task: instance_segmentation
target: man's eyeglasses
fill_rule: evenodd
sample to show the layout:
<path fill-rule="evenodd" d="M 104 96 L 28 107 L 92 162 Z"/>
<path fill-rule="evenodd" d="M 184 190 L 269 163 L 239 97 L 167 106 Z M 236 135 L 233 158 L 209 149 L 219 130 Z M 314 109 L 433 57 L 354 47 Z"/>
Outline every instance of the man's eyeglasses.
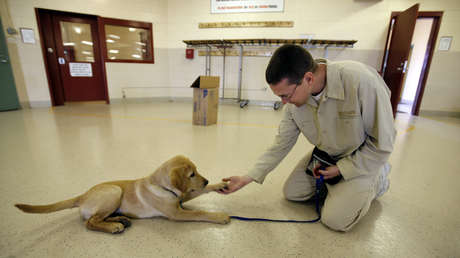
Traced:
<path fill-rule="evenodd" d="M 298 86 L 300 86 L 300 84 L 296 84 L 294 88 L 290 94 L 286 94 L 280 95 L 279 96 L 281 99 L 286 101 L 290 100 L 290 99 L 294 94 Z"/>

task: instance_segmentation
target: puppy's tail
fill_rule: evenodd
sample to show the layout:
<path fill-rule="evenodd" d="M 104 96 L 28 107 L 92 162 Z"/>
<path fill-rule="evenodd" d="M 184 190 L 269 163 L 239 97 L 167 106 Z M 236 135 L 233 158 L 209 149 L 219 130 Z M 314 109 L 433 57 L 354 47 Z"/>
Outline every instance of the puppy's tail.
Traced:
<path fill-rule="evenodd" d="M 15 207 L 27 213 L 48 213 L 58 211 L 65 209 L 77 207 L 78 203 L 79 197 L 76 197 L 71 199 L 58 202 L 53 204 L 45 205 L 35 205 L 19 204 L 15 204 Z"/>

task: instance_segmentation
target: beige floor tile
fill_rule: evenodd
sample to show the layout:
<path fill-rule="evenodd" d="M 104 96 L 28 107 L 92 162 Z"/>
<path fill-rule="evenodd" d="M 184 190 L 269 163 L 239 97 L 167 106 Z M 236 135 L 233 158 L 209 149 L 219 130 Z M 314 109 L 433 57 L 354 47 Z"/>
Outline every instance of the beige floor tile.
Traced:
<path fill-rule="evenodd" d="M 347 233 L 332 232 L 321 224 L 288 224 L 232 221 L 229 225 L 216 225 L 205 223 L 182 223 L 161 219 L 133 220 L 133 226 L 120 235 L 111 235 L 87 230 L 76 209 L 41 215 L 22 213 L 12 205 L 18 202 L 37 204 L 49 203 L 73 197 L 102 181 L 139 178 L 149 174 L 164 161 L 177 154 L 187 155 L 211 182 L 216 182 L 227 176 L 244 174 L 273 139 L 282 113 L 268 108 L 250 107 L 241 110 L 237 105 L 220 105 L 218 125 L 206 127 L 191 126 L 191 103 L 160 103 L 67 105 L 50 109 L 29 109 L 0 113 L 0 210 L 2 215 L 0 237 L 0 257 L 460 257 L 460 196 L 458 160 L 460 156 L 460 119 L 452 119 L 447 122 L 398 114 L 396 122 L 398 133 L 394 152 L 390 159 L 393 166 L 390 191 L 373 203 L 368 214 L 357 226 Z M 282 186 L 290 171 L 303 153 L 313 147 L 304 139 L 300 137 L 298 143 L 287 157 L 267 178 L 264 185 L 252 184 L 238 192 L 227 196 L 211 193 L 190 202 L 189 207 L 226 212 L 235 215 L 284 219 L 310 219 L 315 217 L 314 207 L 310 204 L 287 202 L 282 195 Z"/>

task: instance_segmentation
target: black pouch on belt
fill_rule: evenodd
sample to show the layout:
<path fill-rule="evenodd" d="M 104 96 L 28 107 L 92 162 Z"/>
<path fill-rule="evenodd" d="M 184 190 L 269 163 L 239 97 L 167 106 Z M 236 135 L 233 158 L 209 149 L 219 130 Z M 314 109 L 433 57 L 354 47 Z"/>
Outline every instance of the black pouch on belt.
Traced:
<path fill-rule="evenodd" d="M 312 154 L 311 159 L 308 166 L 307 167 L 306 173 L 309 175 L 313 176 L 312 168 L 313 169 L 318 165 L 316 164 L 320 164 L 320 169 L 324 171 L 327 167 L 336 165 L 337 160 L 328 155 L 329 154 L 315 147 Z M 337 176 L 329 179 L 325 179 L 324 182 L 329 184 L 332 185 L 336 184 L 343 178 L 341 174 Z"/>

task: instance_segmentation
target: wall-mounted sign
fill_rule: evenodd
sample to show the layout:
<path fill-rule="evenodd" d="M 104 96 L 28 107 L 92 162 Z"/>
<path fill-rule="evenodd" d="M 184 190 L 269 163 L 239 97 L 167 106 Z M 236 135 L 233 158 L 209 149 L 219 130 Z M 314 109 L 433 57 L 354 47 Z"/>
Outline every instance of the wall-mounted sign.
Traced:
<path fill-rule="evenodd" d="M 438 50 L 444 51 L 448 51 L 450 48 L 452 40 L 453 37 L 451 36 L 442 36 L 439 41 L 439 45 Z"/>
<path fill-rule="evenodd" d="M 232 13 L 255 12 L 284 12 L 284 0 L 242 0 L 238 1 L 232 0 L 211 0 L 211 13 Z"/>
<path fill-rule="evenodd" d="M 36 41 L 35 40 L 34 30 L 33 29 L 25 28 L 20 28 L 20 32 L 22 40 L 23 43 L 34 44 L 35 44 Z"/>
<path fill-rule="evenodd" d="M 91 63 L 69 63 L 70 75 L 73 77 L 92 77 L 92 70 Z"/>

